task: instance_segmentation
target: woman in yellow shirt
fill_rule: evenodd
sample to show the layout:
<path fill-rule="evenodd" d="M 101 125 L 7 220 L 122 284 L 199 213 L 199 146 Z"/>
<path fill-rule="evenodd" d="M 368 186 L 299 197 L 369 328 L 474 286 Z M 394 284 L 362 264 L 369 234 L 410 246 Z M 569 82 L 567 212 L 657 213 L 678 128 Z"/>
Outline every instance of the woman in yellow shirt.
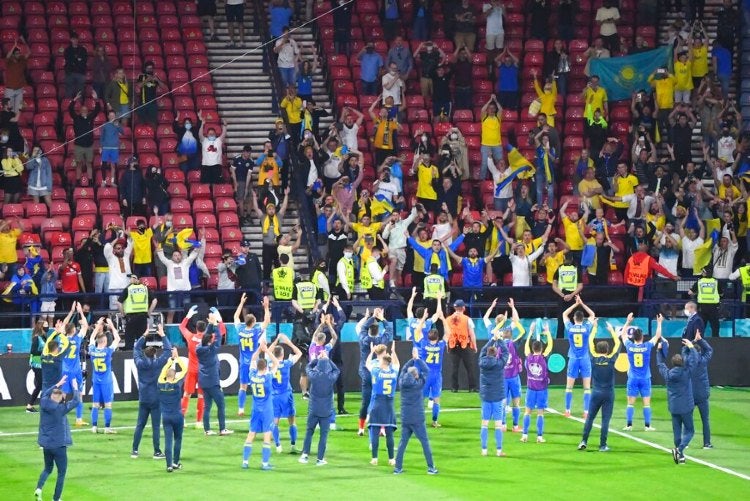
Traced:
<path fill-rule="evenodd" d="M 547 118 L 547 122 L 549 126 L 554 127 L 556 111 L 557 85 L 553 77 L 553 79 L 545 81 L 544 88 L 541 88 L 538 82 L 536 69 L 532 69 L 531 73 L 534 79 L 534 87 L 539 100 L 541 104 L 540 112 L 546 114 Z"/>
<path fill-rule="evenodd" d="M 692 69 L 692 52 L 686 49 L 682 51 L 682 47 L 678 47 L 677 51 L 675 51 L 674 70 L 675 74 L 674 97 L 675 103 L 690 103 L 691 93 L 693 88 Z"/>
<path fill-rule="evenodd" d="M 421 155 L 421 156 L 415 172 L 411 173 L 417 175 L 417 194 L 416 192 L 417 201 L 423 205 L 427 211 L 435 212 L 438 207 L 437 203 L 437 193 L 432 183 L 439 179 L 439 172 L 436 166 L 432 164 L 431 158 L 428 152 Z"/>
<path fill-rule="evenodd" d="M 3 186 L 4 194 L 4 204 L 19 203 L 21 194 L 24 190 L 21 179 L 21 174 L 24 170 L 23 164 L 16 153 L 11 148 L 7 148 L 4 156 L 0 162 L 4 178 Z"/>
<path fill-rule="evenodd" d="M 274 152 L 270 152 L 262 158 L 259 166 L 258 177 L 258 186 L 265 186 L 266 180 L 269 179 L 274 187 L 278 187 L 280 184 L 280 169 Z"/>
<path fill-rule="evenodd" d="M 694 88 L 698 88 L 702 79 L 708 74 L 709 69 L 708 46 L 708 40 L 704 34 L 703 38 L 697 38 L 693 40 L 693 44 L 691 52 L 691 70 Z"/>

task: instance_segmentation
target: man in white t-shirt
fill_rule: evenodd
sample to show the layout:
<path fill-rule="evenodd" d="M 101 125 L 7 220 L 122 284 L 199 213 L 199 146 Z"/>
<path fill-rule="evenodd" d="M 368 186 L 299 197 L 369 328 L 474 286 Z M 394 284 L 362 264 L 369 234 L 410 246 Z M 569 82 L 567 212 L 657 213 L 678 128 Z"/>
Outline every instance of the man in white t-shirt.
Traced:
<path fill-rule="evenodd" d="M 722 128 L 722 135 L 717 140 L 717 157 L 728 164 L 732 164 L 734 161 L 734 152 L 737 147 L 737 143 L 735 139 L 728 128 Z"/>
<path fill-rule="evenodd" d="M 216 131 L 212 126 L 204 136 L 204 122 L 202 118 L 202 112 L 198 111 L 198 116 L 201 120 L 201 126 L 199 130 L 199 139 L 201 143 L 202 156 L 201 167 L 201 175 L 200 179 L 201 183 L 216 184 L 223 182 L 222 173 L 222 165 L 223 147 L 226 136 L 227 122 L 222 119 L 222 128 L 221 135 L 217 136 Z"/>
<path fill-rule="evenodd" d="M 282 81 L 283 88 L 296 84 L 295 77 L 297 64 L 300 62 L 300 50 L 295 40 L 290 37 L 289 28 L 284 26 L 282 37 L 277 40 L 274 47 L 274 51 L 278 56 L 277 64 Z"/>
<path fill-rule="evenodd" d="M 488 51 L 501 50 L 504 48 L 504 35 L 503 18 L 504 8 L 500 0 L 493 0 L 489 3 L 483 3 L 483 16 L 486 21 L 486 48 Z"/>
<path fill-rule="evenodd" d="M 360 129 L 364 116 L 360 111 L 345 106 L 342 111 L 340 118 L 341 130 L 338 132 L 343 145 L 347 147 L 350 151 L 354 152 L 358 151 L 358 130 Z"/>
<path fill-rule="evenodd" d="M 738 249 L 738 244 L 736 235 L 734 230 L 730 230 L 730 238 L 722 236 L 719 241 L 718 245 L 715 246 L 712 251 L 713 257 L 713 277 L 718 280 L 728 280 L 732 272 L 734 259 Z"/>
<path fill-rule="evenodd" d="M 398 69 L 396 63 L 392 62 L 389 65 L 389 71 L 383 75 L 381 79 L 382 89 L 382 102 L 385 104 L 387 98 L 392 97 L 394 106 L 399 106 L 401 103 L 402 90 L 405 86 Z"/>
<path fill-rule="evenodd" d="M 693 208 L 693 212 L 699 224 L 700 229 L 697 233 L 694 228 L 685 228 L 685 224 L 687 217 L 682 220 L 679 228 L 681 239 L 682 255 L 681 272 L 681 276 L 693 276 L 693 268 L 695 260 L 695 250 L 704 243 L 705 227 L 703 222 L 697 215 L 697 210 Z"/>
<path fill-rule="evenodd" d="M 386 200 L 393 203 L 393 202 L 397 201 L 397 198 L 401 191 L 397 183 L 392 176 L 390 168 L 386 167 L 381 170 L 380 178 L 374 182 L 372 188 L 374 192 L 374 196 L 377 197 L 382 196 Z"/>
<path fill-rule="evenodd" d="M 600 35 L 605 45 L 612 55 L 619 51 L 619 38 L 616 23 L 620 18 L 620 14 L 618 8 L 613 0 L 604 0 L 603 6 L 597 9 L 595 21 L 600 27 Z"/>
<path fill-rule="evenodd" d="M 169 297 L 169 304 L 170 310 L 167 316 L 167 323 L 172 323 L 174 316 L 174 310 L 190 303 L 189 291 L 191 290 L 191 285 L 189 277 L 189 270 L 191 265 L 196 259 L 199 253 L 196 249 L 187 256 L 183 255 L 183 252 L 177 249 L 172 252 L 171 260 L 165 257 L 163 249 L 160 246 L 157 252 L 157 257 L 164 265 L 167 271 L 167 291 L 170 292 Z M 206 242 L 204 237 L 201 241 L 201 246 L 205 249 Z"/>

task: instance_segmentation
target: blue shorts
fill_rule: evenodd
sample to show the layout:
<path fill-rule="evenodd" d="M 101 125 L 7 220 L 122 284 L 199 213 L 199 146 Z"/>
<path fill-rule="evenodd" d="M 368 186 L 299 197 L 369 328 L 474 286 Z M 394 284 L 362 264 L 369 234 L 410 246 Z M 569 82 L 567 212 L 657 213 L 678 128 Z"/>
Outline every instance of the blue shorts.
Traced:
<path fill-rule="evenodd" d="M 521 386 L 520 375 L 510 378 L 505 378 L 504 381 L 505 394 L 507 398 L 515 399 L 520 398 L 521 394 Z"/>
<path fill-rule="evenodd" d="M 117 164 L 119 161 L 119 149 L 113 148 L 102 148 L 101 159 L 102 162 L 105 162 Z"/>
<path fill-rule="evenodd" d="M 440 397 L 442 392 L 442 373 L 433 373 L 431 372 L 428 377 L 425 385 L 423 389 L 423 396 L 426 398 L 430 398 L 432 399 Z"/>
<path fill-rule="evenodd" d="M 292 392 L 286 392 L 272 396 L 273 404 L 273 418 L 287 418 L 296 416 L 296 411 L 294 398 Z"/>
<path fill-rule="evenodd" d="M 488 420 L 501 421 L 504 414 L 505 400 L 495 402 L 491 402 L 481 401 L 481 420 Z"/>
<path fill-rule="evenodd" d="M 92 387 L 93 391 L 92 396 L 92 400 L 93 404 L 104 403 L 111 403 L 113 400 L 114 392 L 112 383 L 98 383 L 94 382 Z"/>
<path fill-rule="evenodd" d="M 627 397 L 651 397 L 651 378 L 632 378 L 628 377 L 626 388 L 627 393 Z"/>
<path fill-rule="evenodd" d="M 250 432 L 259 433 L 266 433 L 272 430 L 274 418 L 273 409 L 270 407 L 266 409 L 256 410 L 254 407 L 250 421 Z"/>
<path fill-rule="evenodd" d="M 72 386 L 72 382 L 74 379 L 77 383 L 77 387 L 79 391 L 83 391 L 83 379 L 82 374 L 80 371 L 76 373 L 68 373 L 64 372 L 64 374 L 67 378 L 65 383 L 61 388 L 64 393 L 69 394 L 75 393 Z"/>
<path fill-rule="evenodd" d="M 249 376 L 250 368 L 250 364 L 239 364 L 239 382 L 242 386 L 250 383 L 250 374 Z"/>
<path fill-rule="evenodd" d="M 592 372 L 591 365 L 591 361 L 589 357 L 578 358 L 572 357 L 568 359 L 568 366 L 567 377 L 572 378 L 590 378 Z"/>
<path fill-rule="evenodd" d="M 546 409 L 548 402 L 548 390 L 533 390 L 527 389 L 526 400 L 525 407 L 529 409 Z"/>

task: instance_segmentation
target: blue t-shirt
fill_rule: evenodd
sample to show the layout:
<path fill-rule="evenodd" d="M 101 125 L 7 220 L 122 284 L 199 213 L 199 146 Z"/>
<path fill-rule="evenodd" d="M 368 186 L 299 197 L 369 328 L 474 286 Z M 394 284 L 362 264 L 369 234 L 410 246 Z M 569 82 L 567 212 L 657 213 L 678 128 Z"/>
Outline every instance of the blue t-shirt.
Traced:
<path fill-rule="evenodd" d="M 466 287 L 481 288 L 483 285 L 483 280 L 485 261 L 480 257 L 473 262 L 470 258 L 466 257 L 462 259 L 463 279 L 463 286 Z"/>
<path fill-rule="evenodd" d="M 257 369 L 252 369 L 250 372 L 250 385 L 253 396 L 253 412 L 263 412 L 272 409 L 272 388 L 273 374 L 267 373 L 263 375 L 258 375 Z"/>
<path fill-rule="evenodd" d="M 379 367 L 375 367 L 371 369 L 372 381 L 372 398 L 380 396 L 393 399 L 396 392 L 397 386 L 398 371 L 392 366 L 389 368 L 384 370 Z"/>
<path fill-rule="evenodd" d="M 68 349 L 63 358 L 63 372 L 66 374 L 76 375 L 82 372 L 80 360 L 80 351 L 84 338 L 83 333 L 79 330 L 78 334 L 68 337 L 69 344 Z"/>
<path fill-rule="evenodd" d="M 378 80 L 379 72 L 384 65 L 382 56 L 376 52 L 370 53 L 365 52 L 359 57 L 361 73 L 361 80 L 368 82 L 374 82 Z"/>
<path fill-rule="evenodd" d="M 243 324 L 236 324 L 239 338 L 240 354 L 240 365 L 250 365 L 253 356 L 259 345 L 260 338 L 263 334 L 263 328 L 257 323 L 249 328 Z"/>
<path fill-rule="evenodd" d="M 434 322 L 430 319 L 426 319 L 424 323 L 423 327 L 418 340 L 415 336 L 416 333 L 415 330 L 420 320 L 416 318 L 408 318 L 407 321 L 406 339 L 414 341 L 420 343 L 425 340 L 428 333 L 432 328 Z"/>
<path fill-rule="evenodd" d="M 588 356 L 588 340 L 592 330 L 593 326 L 588 320 L 585 320 L 583 324 L 578 325 L 568 322 L 565 323 L 566 335 L 570 345 L 568 355 L 568 357 L 583 358 Z"/>
<path fill-rule="evenodd" d="M 438 340 L 434 345 L 425 338 L 423 344 L 422 342 L 419 351 L 419 355 L 420 359 L 424 360 L 429 369 L 431 374 L 434 373 L 441 374 L 446 344 L 445 340 Z"/>
<path fill-rule="evenodd" d="M 279 362 L 278 368 L 273 375 L 272 384 L 272 395 L 278 395 L 292 391 L 290 372 L 294 364 L 291 360 L 284 360 Z"/>
<path fill-rule="evenodd" d="M 650 364 L 650 359 L 653 347 L 651 342 L 638 343 L 628 340 L 624 342 L 629 363 L 628 378 L 651 379 Z"/>
<path fill-rule="evenodd" d="M 299 95 L 303 96 L 312 95 L 312 75 L 304 75 L 300 73 L 297 79 L 297 91 Z"/>
<path fill-rule="evenodd" d="M 114 351 L 111 347 L 107 346 L 103 348 L 92 346 L 89 350 L 89 355 L 91 359 L 93 371 L 93 384 L 112 384 L 112 355 Z"/>
<path fill-rule="evenodd" d="M 715 57 L 717 61 L 716 64 L 716 75 L 731 75 L 732 71 L 732 64 L 731 55 L 728 49 L 718 46 L 712 49 L 712 57 Z"/>
<path fill-rule="evenodd" d="M 519 87 L 518 80 L 519 70 L 516 65 L 512 65 L 508 66 L 502 63 L 498 68 L 498 74 L 497 89 L 499 92 L 510 91 L 518 91 Z"/>
<path fill-rule="evenodd" d="M 290 7 L 279 6 L 275 6 L 270 9 L 270 35 L 275 38 L 282 35 L 284 27 L 289 25 L 293 12 Z"/>

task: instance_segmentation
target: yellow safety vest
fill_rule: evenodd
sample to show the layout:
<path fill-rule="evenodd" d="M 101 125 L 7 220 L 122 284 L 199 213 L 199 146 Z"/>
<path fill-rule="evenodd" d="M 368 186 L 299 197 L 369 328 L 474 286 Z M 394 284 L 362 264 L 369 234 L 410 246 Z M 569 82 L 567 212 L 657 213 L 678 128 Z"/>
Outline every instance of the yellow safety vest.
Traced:
<path fill-rule="evenodd" d="M 322 275 L 325 279 L 327 283 L 328 279 L 326 275 L 322 272 L 318 270 L 315 270 L 312 276 L 312 282 L 317 288 L 317 284 L 320 283 L 318 277 Z M 329 294 L 324 288 L 323 291 L 323 298 L 325 302 L 327 302 L 329 298 Z"/>
<path fill-rule="evenodd" d="M 300 307 L 305 311 L 309 311 L 313 309 L 315 305 L 317 294 L 317 288 L 313 282 L 305 281 L 296 284 L 297 297 L 296 300 Z"/>
<path fill-rule="evenodd" d="M 141 284 L 132 284 L 127 287 L 128 295 L 123 305 L 123 310 L 125 314 L 144 313 L 148 312 L 148 290 L 146 286 Z"/>
<path fill-rule="evenodd" d="M 281 266 L 272 270 L 272 278 L 274 294 L 275 299 L 280 300 L 291 300 L 293 296 L 294 280 L 294 273 L 292 269 L 287 267 Z"/>
<path fill-rule="evenodd" d="M 445 288 L 445 283 L 444 279 L 441 275 L 437 274 L 429 274 L 424 279 L 424 298 L 436 299 L 440 291 L 444 296 Z"/>
<path fill-rule="evenodd" d="M 343 261 L 345 265 L 346 279 L 350 292 L 353 292 L 354 288 L 354 267 L 353 260 L 342 257 L 339 262 Z M 336 286 L 340 285 L 340 280 L 337 272 L 337 277 Z"/>
<path fill-rule="evenodd" d="M 750 264 L 740 268 L 740 277 L 743 288 L 742 297 L 742 301 L 745 301 L 750 293 Z"/>
<path fill-rule="evenodd" d="M 558 286 L 560 290 L 570 292 L 574 291 L 577 287 L 578 283 L 578 276 L 577 267 L 570 265 L 563 265 L 558 268 Z"/>
<path fill-rule="evenodd" d="M 718 281 L 713 278 L 702 278 L 698 280 L 697 287 L 697 302 L 700 304 L 718 304 L 720 300 L 718 289 Z"/>
<path fill-rule="evenodd" d="M 370 289 L 374 287 L 381 289 L 385 288 L 384 281 L 382 278 L 376 282 L 373 282 L 372 277 L 369 271 L 369 263 L 374 262 L 377 264 L 376 260 L 372 257 L 369 257 L 364 263 L 361 269 L 360 274 L 360 280 L 361 286 L 365 289 Z"/>

